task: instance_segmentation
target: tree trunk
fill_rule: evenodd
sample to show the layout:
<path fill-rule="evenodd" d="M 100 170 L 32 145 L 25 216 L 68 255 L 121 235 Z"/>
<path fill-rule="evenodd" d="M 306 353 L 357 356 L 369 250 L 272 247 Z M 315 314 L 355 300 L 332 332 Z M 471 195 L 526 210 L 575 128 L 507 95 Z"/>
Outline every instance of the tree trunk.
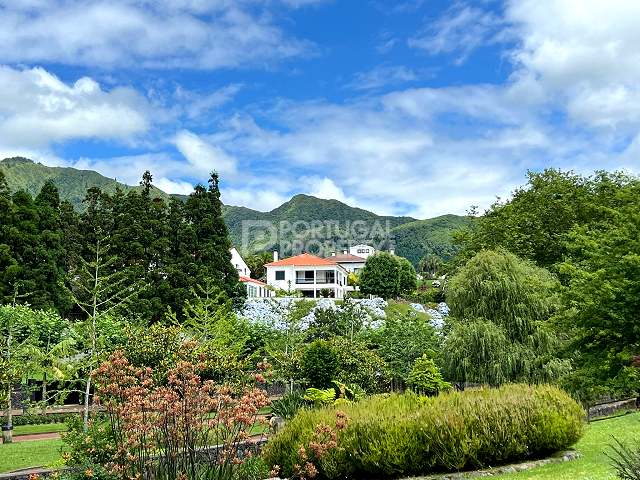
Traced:
<path fill-rule="evenodd" d="M 86 384 L 84 403 L 83 422 L 83 428 L 84 432 L 87 432 L 88 428 L 89 407 L 90 401 L 91 377 L 91 373 L 89 373 Z"/>
<path fill-rule="evenodd" d="M 45 405 L 48 405 L 47 396 L 48 392 L 47 391 L 47 377 L 46 373 L 43 374 L 42 393 L 42 400 Z"/>
<path fill-rule="evenodd" d="M 13 428 L 12 421 L 12 392 L 13 388 L 9 387 L 7 393 L 7 409 L 5 414 L 6 424 L 2 426 L 3 443 L 12 443 L 12 432 Z"/>

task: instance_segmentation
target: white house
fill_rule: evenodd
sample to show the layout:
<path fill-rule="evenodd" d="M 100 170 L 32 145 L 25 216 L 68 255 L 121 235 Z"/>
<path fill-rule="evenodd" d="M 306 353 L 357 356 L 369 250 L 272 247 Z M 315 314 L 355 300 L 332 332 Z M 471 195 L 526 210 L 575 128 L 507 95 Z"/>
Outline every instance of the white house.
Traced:
<path fill-rule="evenodd" d="M 244 260 L 235 247 L 230 248 L 231 258 L 231 262 L 234 267 L 238 272 L 240 276 L 250 277 L 251 271 L 247 265 Z"/>
<path fill-rule="evenodd" d="M 275 292 L 267 287 L 267 284 L 258 280 L 248 277 L 240 275 L 239 280 L 246 286 L 247 294 L 247 298 L 266 298 L 270 297 L 275 296 Z"/>
<path fill-rule="evenodd" d="M 362 258 L 366 260 L 369 256 L 374 255 L 376 251 L 374 247 L 368 245 L 362 244 L 357 244 L 359 245 L 351 246 L 349 250 L 349 254 L 357 256 Z"/>
<path fill-rule="evenodd" d="M 347 281 L 348 271 L 334 260 L 330 258 L 323 258 L 306 253 L 278 261 L 278 254 L 274 251 L 274 261 L 265 265 L 267 273 L 267 284 L 275 288 L 289 291 L 294 290 L 300 291 L 304 297 L 313 298 L 320 298 L 324 289 L 328 290 L 331 298 L 343 299 L 347 290 L 348 292 Z"/>
<path fill-rule="evenodd" d="M 334 261 L 343 267 L 350 273 L 354 273 L 359 274 L 362 269 L 363 269 L 366 262 L 365 258 L 344 251 L 342 254 L 338 254 L 332 253 L 330 260 Z"/>

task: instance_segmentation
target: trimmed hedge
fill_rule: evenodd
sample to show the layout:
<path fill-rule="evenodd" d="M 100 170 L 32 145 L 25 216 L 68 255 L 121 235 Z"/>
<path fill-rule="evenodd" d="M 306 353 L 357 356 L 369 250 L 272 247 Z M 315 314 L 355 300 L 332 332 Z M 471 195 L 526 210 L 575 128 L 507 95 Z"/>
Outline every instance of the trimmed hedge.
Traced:
<path fill-rule="evenodd" d="M 300 462 L 297 453 L 301 445 L 307 445 L 317 424 L 335 425 L 337 408 L 348 415 L 348 426 L 338 432 L 338 447 L 329 451 L 317 465 L 321 478 L 384 478 L 481 468 L 508 462 L 546 455 L 568 447 L 577 441 L 583 433 L 584 412 L 581 406 L 559 388 L 549 386 L 508 385 L 497 389 L 484 389 L 449 393 L 429 398 L 410 393 L 375 396 L 361 402 L 333 407 L 301 412 L 279 433 L 269 441 L 264 450 L 264 457 L 269 464 L 280 466 L 284 476 L 291 476 L 293 465 Z"/>
<path fill-rule="evenodd" d="M 78 416 L 80 415 L 77 413 L 52 413 L 48 414 L 28 414 L 13 416 L 12 423 L 14 426 L 43 424 L 64 423 L 70 418 Z"/>

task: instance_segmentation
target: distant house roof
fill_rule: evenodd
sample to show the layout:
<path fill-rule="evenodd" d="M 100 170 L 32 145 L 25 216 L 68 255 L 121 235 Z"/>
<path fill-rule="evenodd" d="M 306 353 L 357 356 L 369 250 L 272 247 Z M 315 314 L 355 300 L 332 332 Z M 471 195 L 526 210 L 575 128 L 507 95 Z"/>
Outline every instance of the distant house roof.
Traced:
<path fill-rule="evenodd" d="M 366 262 L 365 258 L 350 254 L 339 254 L 331 256 L 331 260 L 335 261 L 337 263 L 361 263 Z"/>
<path fill-rule="evenodd" d="M 266 264 L 267 267 L 284 266 L 335 266 L 337 262 L 335 260 L 322 258 L 308 253 L 305 253 L 298 255 Z"/>
<path fill-rule="evenodd" d="M 257 284 L 262 286 L 266 286 L 267 284 L 261 281 L 244 276 L 240 275 L 239 278 L 240 282 L 248 283 L 252 283 Z"/>

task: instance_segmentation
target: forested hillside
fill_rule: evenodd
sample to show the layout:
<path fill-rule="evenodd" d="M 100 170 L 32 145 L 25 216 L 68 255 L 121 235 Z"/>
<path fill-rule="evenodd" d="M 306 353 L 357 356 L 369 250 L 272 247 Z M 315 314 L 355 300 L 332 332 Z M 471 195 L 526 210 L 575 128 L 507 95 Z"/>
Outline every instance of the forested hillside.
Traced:
<path fill-rule="evenodd" d="M 445 261 L 457 252 L 452 240 L 452 232 L 469 224 L 469 217 L 450 215 L 420 221 L 410 217 L 383 216 L 333 200 L 320 199 L 312 196 L 300 194 L 271 211 L 263 212 L 244 207 L 224 205 L 222 212 L 232 243 L 248 254 L 279 247 L 284 255 L 298 253 L 295 248 L 288 248 L 296 239 L 299 244 L 308 244 L 311 239 L 317 240 L 328 249 L 333 245 L 345 247 L 345 243 L 375 240 L 376 245 L 395 246 L 397 254 L 407 257 L 415 266 L 426 255 L 433 254 Z M 113 194 L 119 189 L 123 192 L 141 191 L 141 186 L 129 186 L 91 171 L 71 168 L 49 167 L 24 158 L 11 158 L 0 161 L 0 169 L 4 174 L 10 191 L 26 190 L 34 197 L 48 180 L 57 188 L 61 199 L 70 202 L 80 213 L 87 208 L 83 202 L 88 188 L 99 187 L 104 193 Z M 298 223 L 296 234 L 284 231 L 277 239 L 251 236 L 245 244 L 242 238 L 243 221 L 267 221 L 277 227 L 283 222 L 305 222 L 310 225 Z M 166 200 L 173 198 L 185 201 L 186 196 L 170 195 L 152 186 L 149 195 Z M 364 233 L 363 238 L 354 237 L 354 222 L 359 222 L 358 233 Z M 322 226 L 313 228 L 312 222 L 323 222 Z"/>

